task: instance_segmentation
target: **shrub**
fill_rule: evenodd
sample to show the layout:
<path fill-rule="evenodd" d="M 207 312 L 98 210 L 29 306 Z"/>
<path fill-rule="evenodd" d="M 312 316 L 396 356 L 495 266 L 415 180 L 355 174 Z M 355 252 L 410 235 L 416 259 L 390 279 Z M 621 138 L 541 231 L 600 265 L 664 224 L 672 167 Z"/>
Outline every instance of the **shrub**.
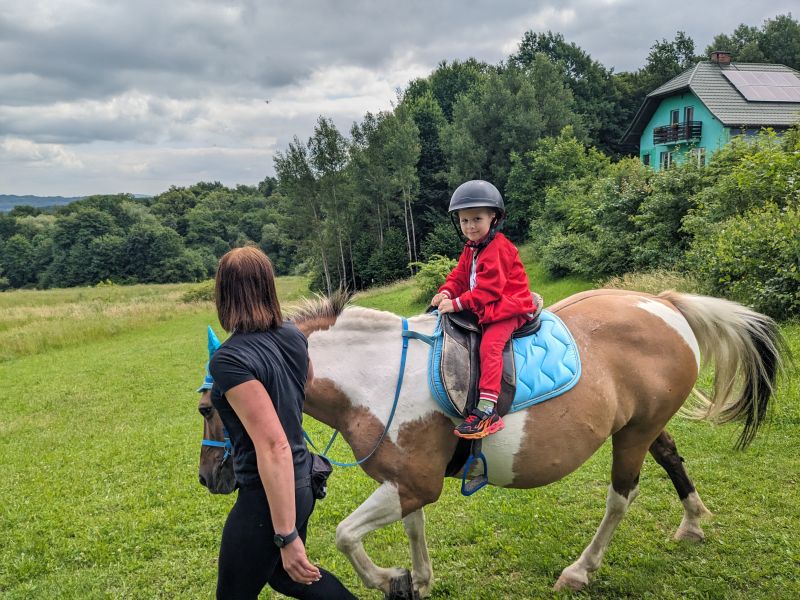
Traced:
<path fill-rule="evenodd" d="M 209 279 L 193 286 L 187 291 L 182 294 L 181 299 L 182 302 L 214 302 L 215 279 Z"/>
<path fill-rule="evenodd" d="M 800 235 L 800 211 L 797 204 L 780 208 L 775 204 L 769 203 L 762 207 L 755 207 L 742 215 L 732 217 L 722 223 L 716 232 L 696 239 L 687 257 L 690 266 L 694 268 L 710 292 L 723 295 L 748 305 L 777 319 L 785 319 L 800 316 Z"/>
<path fill-rule="evenodd" d="M 418 262 L 412 264 L 419 269 L 415 276 L 415 280 L 418 290 L 417 300 L 422 301 L 426 301 L 436 294 L 439 288 L 444 282 L 448 274 L 455 268 L 457 261 L 441 255 L 433 255 L 430 260 L 424 263 Z"/>

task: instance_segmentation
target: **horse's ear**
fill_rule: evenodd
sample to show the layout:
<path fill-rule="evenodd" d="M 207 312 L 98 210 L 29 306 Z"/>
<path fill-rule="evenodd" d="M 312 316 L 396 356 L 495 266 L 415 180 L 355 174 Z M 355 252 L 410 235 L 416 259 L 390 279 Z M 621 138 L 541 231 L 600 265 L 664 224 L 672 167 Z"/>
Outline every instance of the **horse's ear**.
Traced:
<path fill-rule="evenodd" d="M 208 347 L 209 359 L 220 346 L 221 344 L 211 326 L 209 324 L 208 329 Z"/>

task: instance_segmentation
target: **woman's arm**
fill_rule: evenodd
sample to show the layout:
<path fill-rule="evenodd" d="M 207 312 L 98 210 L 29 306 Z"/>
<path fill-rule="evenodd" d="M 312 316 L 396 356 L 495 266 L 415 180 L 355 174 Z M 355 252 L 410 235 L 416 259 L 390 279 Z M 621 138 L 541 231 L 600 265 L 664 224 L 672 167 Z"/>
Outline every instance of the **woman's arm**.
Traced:
<path fill-rule="evenodd" d="M 224 395 L 242 422 L 255 447 L 259 474 L 267 496 L 274 530 L 279 534 L 285 535 L 293 531 L 296 525 L 294 467 L 291 449 L 269 394 L 258 380 L 249 380 L 228 390 Z M 283 566 L 292 579 L 300 583 L 311 583 L 321 577 L 319 569 L 307 560 L 303 541 L 299 537 L 281 549 Z"/>

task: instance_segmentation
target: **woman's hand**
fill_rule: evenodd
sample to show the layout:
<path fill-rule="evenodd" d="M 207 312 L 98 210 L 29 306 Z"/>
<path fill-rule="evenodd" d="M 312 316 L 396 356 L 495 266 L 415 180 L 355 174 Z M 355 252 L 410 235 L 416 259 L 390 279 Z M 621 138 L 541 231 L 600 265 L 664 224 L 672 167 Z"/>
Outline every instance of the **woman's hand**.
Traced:
<path fill-rule="evenodd" d="M 438 310 L 440 314 L 450 313 L 455 312 L 455 307 L 453 301 L 448 298 L 444 298 L 438 305 Z"/>
<path fill-rule="evenodd" d="M 434 295 L 430 302 L 431 306 L 438 307 L 442 301 L 443 300 L 448 298 L 447 294 L 441 293 L 436 293 L 438 294 Z"/>
<path fill-rule="evenodd" d="M 321 574 L 318 568 L 309 561 L 306 555 L 303 541 L 298 537 L 290 543 L 281 548 L 281 556 L 284 569 L 289 575 L 293 581 L 305 584 L 311 584 L 321 579 Z"/>

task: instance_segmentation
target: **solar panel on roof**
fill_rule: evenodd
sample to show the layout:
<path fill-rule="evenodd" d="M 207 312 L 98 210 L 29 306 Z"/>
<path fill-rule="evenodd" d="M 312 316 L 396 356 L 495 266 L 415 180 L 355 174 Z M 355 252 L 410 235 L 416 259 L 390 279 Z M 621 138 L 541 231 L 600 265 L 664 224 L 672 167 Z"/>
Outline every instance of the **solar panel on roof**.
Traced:
<path fill-rule="evenodd" d="M 741 94 L 747 101 L 774 102 L 800 102 L 800 79 L 790 72 L 745 71 L 724 70 L 721 72 Z"/>

